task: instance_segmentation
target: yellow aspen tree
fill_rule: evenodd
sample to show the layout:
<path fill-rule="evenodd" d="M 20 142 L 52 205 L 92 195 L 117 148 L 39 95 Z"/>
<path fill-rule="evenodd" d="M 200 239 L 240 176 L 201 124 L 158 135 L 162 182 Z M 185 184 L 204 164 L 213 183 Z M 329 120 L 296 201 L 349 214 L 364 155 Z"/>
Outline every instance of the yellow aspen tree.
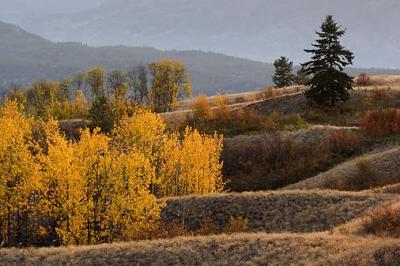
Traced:
<path fill-rule="evenodd" d="M 121 119 L 119 126 L 114 129 L 113 134 L 113 144 L 115 148 L 126 153 L 134 151 L 144 154 L 149 161 L 155 174 L 151 181 L 150 188 L 153 194 L 156 188 L 159 183 L 157 171 L 158 171 L 159 153 L 161 149 L 166 128 L 166 125 L 162 118 L 158 115 L 147 111 L 139 111 L 132 117 L 125 117 Z"/>
<path fill-rule="evenodd" d="M 152 228 L 160 218 L 160 209 L 163 205 L 158 203 L 155 196 L 151 194 L 149 188 L 154 177 L 153 168 L 148 159 L 144 154 L 136 151 L 132 151 L 126 154 L 115 151 L 113 156 L 115 159 L 112 164 L 112 173 L 111 177 L 112 191 L 110 208 L 107 211 L 107 216 L 112 227 L 110 230 L 112 233 L 112 241 L 125 241 L 134 240 L 142 231 L 146 231 Z"/>
<path fill-rule="evenodd" d="M 46 128 L 46 135 L 47 151 L 40 154 L 39 158 L 42 166 L 41 171 L 40 185 L 41 189 L 41 214 L 48 219 L 46 231 L 49 238 L 61 245 L 74 245 L 81 244 L 83 238 L 82 233 L 84 226 L 83 207 L 82 202 L 84 198 L 84 179 L 80 174 L 75 155 L 76 145 L 68 141 L 60 134 L 55 121 L 49 121 Z"/>
<path fill-rule="evenodd" d="M 75 97 L 73 105 L 74 111 L 74 118 L 84 118 L 88 116 L 89 107 L 88 102 L 85 96 L 83 91 L 78 89 L 78 90 L 75 91 Z"/>
<path fill-rule="evenodd" d="M 107 218 L 105 212 L 110 200 L 107 195 L 110 193 L 110 175 L 111 173 L 110 166 L 112 158 L 109 155 L 109 145 L 110 141 L 109 137 L 99 133 L 100 129 L 96 128 L 92 135 L 88 129 L 83 131 L 75 152 L 78 167 L 80 174 L 84 179 L 84 183 L 83 187 L 84 193 L 84 198 L 83 202 L 85 207 L 83 216 L 85 221 L 85 244 L 92 244 L 109 241 L 109 235 L 106 229 L 107 225 Z"/>
<path fill-rule="evenodd" d="M 181 179 L 181 157 L 182 151 L 179 139 L 179 135 L 176 133 L 174 133 L 164 138 L 163 145 L 159 155 L 160 160 L 159 169 L 160 167 L 159 174 L 160 180 L 159 187 L 158 196 L 162 197 L 183 195 L 184 194 L 181 190 L 185 181 Z"/>
<path fill-rule="evenodd" d="M 186 128 L 182 142 L 182 149 L 181 172 L 187 182 L 186 194 L 203 194 L 219 192 L 223 191 L 223 181 L 221 172 L 222 164 L 220 161 L 220 155 L 222 151 L 222 137 L 216 134 L 212 136 L 206 135 L 201 135 L 197 130 L 193 130 L 189 128 Z"/>
<path fill-rule="evenodd" d="M 164 143 L 163 150 L 161 154 L 160 175 L 161 173 L 161 196 L 179 196 L 193 194 L 205 194 L 219 192 L 223 191 L 224 184 L 221 172 L 222 166 L 222 162 L 220 162 L 220 157 L 222 149 L 222 137 L 216 134 L 212 136 L 206 135 L 202 135 L 196 130 L 187 128 L 180 139 L 176 134 L 171 136 Z"/>
<path fill-rule="evenodd" d="M 32 120 L 26 118 L 19 112 L 19 108 L 15 102 L 6 102 L 4 107 L 0 111 L 0 202 L 1 240 L 4 245 L 12 245 L 23 241 L 23 236 L 22 227 L 28 228 L 29 215 L 34 207 L 30 205 L 31 194 L 35 191 L 36 180 L 38 173 L 38 167 L 32 155 L 31 150 L 33 148 L 31 136 L 31 130 Z"/>

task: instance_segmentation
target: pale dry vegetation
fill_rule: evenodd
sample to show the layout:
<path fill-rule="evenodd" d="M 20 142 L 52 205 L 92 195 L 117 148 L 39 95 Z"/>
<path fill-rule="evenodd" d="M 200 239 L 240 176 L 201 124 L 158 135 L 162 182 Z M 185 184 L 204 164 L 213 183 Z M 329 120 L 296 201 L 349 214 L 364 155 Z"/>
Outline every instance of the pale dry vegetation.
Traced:
<path fill-rule="evenodd" d="M 93 246 L 59 249 L 55 248 L 45 249 L 0 250 L 1 265 L 15 265 L 19 264 L 40 265 L 84 265 L 88 264 L 95 265 L 372 265 L 394 265 L 400 260 L 400 240 L 384 240 L 377 238 L 350 237 L 329 235 L 325 233 L 299 234 L 260 234 L 241 234 L 204 237 L 186 237 L 169 240 L 161 240 Z"/>
<path fill-rule="evenodd" d="M 371 193 L 357 193 L 325 191 L 284 191 L 280 192 L 249 192 L 238 194 L 234 193 L 203 196 L 196 196 L 167 199 L 167 205 L 162 211 L 161 215 L 163 219 L 174 223 L 180 223 L 193 230 L 198 229 L 205 217 L 209 218 L 218 230 L 226 227 L 232 217 L 240 217 L 248 220 L 248 229 L 254 232 L 258 231 L 271 232 L 306 232 L 325 231 L 344 223 L 348 222 L 357 217 L 367 209 L 398 198 L 397 195 L 390 195 Z"/>

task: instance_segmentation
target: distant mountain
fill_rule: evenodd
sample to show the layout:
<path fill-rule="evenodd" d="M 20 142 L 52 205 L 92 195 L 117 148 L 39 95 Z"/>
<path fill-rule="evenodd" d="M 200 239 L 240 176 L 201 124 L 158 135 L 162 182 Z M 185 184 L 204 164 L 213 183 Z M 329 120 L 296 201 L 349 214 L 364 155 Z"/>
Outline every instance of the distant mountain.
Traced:
<path fill-rule="evenodd" d="M 32 8 L 25 9 L 23 18 L 18 20 L 8 19 L 19 24 L 28 30 L 54 41 L 76 41 L 96 46 L 107 45 L 151 46 L 161 49 L 176 49 L 180 50 L 195 49 L 218 52 L 265 62 L 272 62 L 275 58 L 284 55 L 299 63 L 309 59 L 302 49 L 308 48 L 315 37 L 314 31 L 318 29 L 326 14 L 332 14 L 338 22 L 348 29 L 347 35 L 344 41 L 346 47 L 354 51 L 356 58 L 355 62 L 356 66 L 400 68 L 400 36 L 398 32 L 400 4 L 399 0 L 244 0 L 106 0 L 88 5 L 75 12 L 71 12 L 71 6 L 81 6 L 73 0 L 68 8 L 69 1 L 32 0 L 11 0 L 31 6 L 37 6 L 36 2 L 54 2 L 60 7 L 52 14 L 40 15 L 40 10 L 48 11 L 48 8 L 36 8 L 32 14 Z M 13 5 L 2 5 L 3 13 Z M 86 0 L 81 3 L 91 3 Z"/>
<path fill-rule="evenodd" d="M 0 22 L 0 83 L 3 87 L 10 83 L 25 84 L 38 79 L 61 79 L 76 72 L 100 65 L 110 69 L 125 69 L 140 64 L 167 58 L 182 60 L 188 65 L 190 76 L 194 86 L 195 94 L 201 92 L 209 94 L 219 92 L 245 91 L 261 87 L 271 83 L 272 65 L 210 52 L 192 51 L 161 51 L 153 48 L 116 46 L 112 47 L 101 47 L 95 48 L 76 43 L 54 43 L 38 36 L 27 32 L 16 26 Z"/>
<path fill-rule="evenodd" d="M 151 48 L 143 47 L 111 46 L 94 48 L 74 42 L 62 43 L 54 43 L 36 35 L 29 33 L 14 25 L 0 22 L 0 87 L 7 88 L 11 83 L 25 85 L 35 80 L 44 79 L 58 80 L 70 76 L 78 71 L 86 70 L 95 66 L 105 66 L 108 70 L 115 69 L 124 69 L 141 64 L 167 58 L 182 60 L 188 65 L 190 76 L 194 86 L 194 94 L 202 93 L 211 94 L 253 90 L 272 84 L 272 76 L 274 69 L 271 64 L 263 63 L 210 52 L 192 51 L 163 51 Z M 364 71 L 370 74 L 393 74 L 400 73 L 400 70 L 368 69 L 348 69 L 354 75 Z"/>

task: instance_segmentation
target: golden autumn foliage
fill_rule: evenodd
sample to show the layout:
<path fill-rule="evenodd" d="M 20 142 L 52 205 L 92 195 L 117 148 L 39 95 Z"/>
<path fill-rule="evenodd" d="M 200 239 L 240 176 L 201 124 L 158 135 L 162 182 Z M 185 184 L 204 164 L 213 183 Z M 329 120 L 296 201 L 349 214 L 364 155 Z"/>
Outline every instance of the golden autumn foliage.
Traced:
<path fill-rule="evenodd" d="M 182 136 L 175 134 L 170 135 L 166 140 L 161 151 L 160 180 L 159 194 L 162 196 L 179 196 L 193 194 L 204 194 L 222 192 L 224 186 L 221 173 L 222 167 L 222 163 L 220 163 L 220 155 L 222 151 L 222 137 L 216 134 L 212 136 L 201 135 L 197 130 L 187 128 Z"/>
<path fill-rule="evenodd" d="M 5 243 L 14 242 L 19 242 L 23 224 L 19 221 L 28 214 L 30 208 L 28 200 L 30 191 L 36 184 L 35 180 L 38 174 L 38 167 L 31 152 L 33 148 L 33 143 L 30 135 L 31 129 L 31 120 L 24 117 L 19 112 L 19 108 L 15 102 L 8 102 L 0 112 L 0 202 L 1 242 Z"/>
<path fill-rule="evenodd" d="M 134 240 L 143 233 L 157 226 L 163 204 L 157 197 L 219 192 L 223 190 L 220 156 L 222 148 L 222 137 L 202 135 L 198 131 L 187 128 L 183 135 L 167 132 L 165 123 L 160 116 L 146 111 L 139 111 L 132 117 L 124 117 L 110 136 L 100 133 L 100 129 L 82 131 L 78 141 L 69 141 L 60 133 L 56 121 L 36 121 L 21 114 L 18 105 L 14 102 L 7 102 L 0 112 L 0 240 L 3 246 L 36 245 L 68 245 L 91 244 Z"/>
<path fill-rule="evenodd" d="M 222 151 L 222 136 L 216 135 L 211 136 L 205 135 L 201 135 L 198 131 L 187 128 L 183 134 L 173 133 L 170 134 L 166 132 L 166 125 L 159 115 L 147 112 L 142 112 L 131 118 L 124 118 L 114 132 L 114 138 L 120 150 L 137 150 L 145 154 L 155 171 L 154 178 L 151 183 L 151 189 L 152 193 L 158 196 L 175 196 L 193 194 L 205 194 L 223 191 L 223 184 L 221 172 L 222 164 L 220 161 L 220 155 Z"/>

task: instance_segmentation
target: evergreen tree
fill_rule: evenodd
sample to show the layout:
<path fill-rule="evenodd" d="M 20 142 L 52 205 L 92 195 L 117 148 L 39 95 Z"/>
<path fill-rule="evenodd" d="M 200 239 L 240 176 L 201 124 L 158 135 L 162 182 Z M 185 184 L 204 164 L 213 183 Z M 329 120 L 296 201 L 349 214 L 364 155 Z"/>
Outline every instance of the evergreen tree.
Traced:
<path fill-rule="evenodd" d="M 352 90 L 352 86 L 353 78 L 349 76 L 343 71 L 346 66 L 352 65 L 354 57 L 352 52 L 344 48 L 341 44 L 339 38 L 345 34 L 345 30 L 342 30 L 340 25 L 339 25 L 334 21 L 332 16 L 327 16 L 321 27 L 321 32 L 317 32 L 319 39 L 312 45 L 315 49 L 305 50 L 305 51 L 312 54 L 312 60 L 302 65 L 304 68 L 306 73 L 312 77 L 308 84 L 310 87 L 305 93 L 306 97 L 320 104 L 329 104 L 333 106 L 340 100 L 345 101 L 349 99 L 349 90 Z"/>
<path fill-rule="evenodd" d="M 307 73 L 304 68 L 305 67 L 301 67 L 297 72 L 296 74 L 295 81 L 297 85 L 305 85 L 309 83 L 310 81 L 309 75 Z"/>
<path fill-rule="evenodd" d="M 115 122 L 115 118 L 111 108 L 110 103 L 106 96 L 102 95 L 97 97 L 96 97 L 89 111 L 89 115 L 92 125 L 93 128 L 98 127 L 104 132 L 110 132 L 113 127 Z"/>
<path fill-rule="evenodd" d="M 293 62 L 290 62 L 288 58 L 282 56 L 274 62 L 275 70 L 275 72 L 273 78 L 273 82 L 275 83 L 276 87 L 280 88 L 292 85 L 294 80 L 294 76 L 292 72 L 293 70 Z"/>

